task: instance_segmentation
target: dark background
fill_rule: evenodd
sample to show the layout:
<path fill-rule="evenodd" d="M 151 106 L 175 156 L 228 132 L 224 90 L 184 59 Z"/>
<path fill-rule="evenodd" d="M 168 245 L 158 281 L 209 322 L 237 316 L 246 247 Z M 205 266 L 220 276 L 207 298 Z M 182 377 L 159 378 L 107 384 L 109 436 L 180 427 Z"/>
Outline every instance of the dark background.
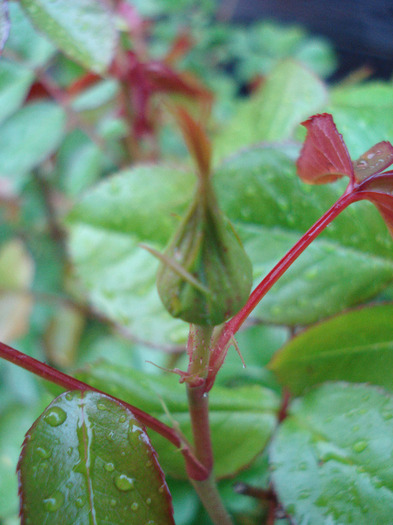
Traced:
<path fill-rule="evenodd" d="M 393 0 L 232 0 L 221 0 L 221 10 L 227 11 L 232 21 L 246 24 L 259 19 L 271 19 L 283 22 L 298 23 L 313 33 L 327 37 L 334 46 L 338 55 L 340 67 L 334 77 L 340 78 L 355 69 L 366 66 L 371 69 L 373 77 L 388 79 L 392 77 L 393 69 Z"/>

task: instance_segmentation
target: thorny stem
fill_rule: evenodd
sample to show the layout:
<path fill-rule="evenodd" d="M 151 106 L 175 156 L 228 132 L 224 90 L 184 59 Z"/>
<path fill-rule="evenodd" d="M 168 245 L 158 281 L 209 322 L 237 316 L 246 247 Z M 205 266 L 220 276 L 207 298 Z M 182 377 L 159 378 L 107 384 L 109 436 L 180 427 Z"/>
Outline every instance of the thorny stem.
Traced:
<path fill-rule="evenodd" d="M 59 371 L 5 344 L 0 342 L 0 357 L 21 367 L 29 371 L 46 380 L 48 380 L 68 390 L 93 391 L 108 395 L 104 392 Z M 188 446 L 179 436 L 175 430 L 143 411 L 113 396 L 109 396 L 117 401 L 127 408 L 147 427 L 163 436 L 181 451 L 184 457 L 188 474 L 193 479 L 197 480 L 206 479 L 208 474 L 206 469 L 195 457 Z"/>
<path fill-rule="evenodd" d="M 187 383 L 187 389 L 195 455 L 209 473 L 205 480 L 191 480 L 194 487 L 211 519 L 215 525 L 231 525 L 232 521 L 223 504 L 219 494 L 213 472 L 213 454 L 209 418 L 208 395 L 205 391 L 205 381 L 207 376 L 212 332 L 214 328 L 194 325 L 190 329 L 190 335 L 188 343 L 188 350 L 190 362 L 188 369 L 190 375 L 201 379 L 202 383 L 195 386 L 191 383 Z"/>
<path fill-rule="evenodd" d="M 299 240 L 286 254 L 253 291 L 244 307 L 230 320 L 225 325 L 219 337 L 211 355 L 209 367 L 210 368 L 205 391 L 208 392 L 214 384 L 215 376 L 223 363 L 232 338 L 255 308 L 270 289 L 293 263 L 320 233 L 350 204 L 358 199 L 350 184 L 346 191 L 338 200 Z"/>

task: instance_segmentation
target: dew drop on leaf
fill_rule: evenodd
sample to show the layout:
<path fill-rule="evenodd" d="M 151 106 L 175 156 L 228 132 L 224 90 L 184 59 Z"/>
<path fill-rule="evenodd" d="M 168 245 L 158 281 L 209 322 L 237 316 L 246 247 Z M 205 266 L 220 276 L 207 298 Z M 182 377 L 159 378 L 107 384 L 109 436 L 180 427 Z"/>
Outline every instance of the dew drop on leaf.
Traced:
<path fill-rule="evenodd" d="M 67 416 L 66 412 L 62 409 L 59 407 L 54 407 L 50 408 L 47 413 L 44 417 L 45 422 L 51 426 L 54 427 L 61 425 L 66 420 Z"/>
<path fill-rule="evenodd" d="M 133 489 L 134 487 L 134 479 L 129 477 L 125 474 L 121 474 L 116 477 L 114 482 L 116 487 L 121 491 L 128 491 Z"/>
<path fill-rule="evenodd" d="M 46 511 L 53 512 L 59 510 L 64 503 L 64 494 L 59 491 L 57 491 L 49 498 L 44 499 L 44 507 Z"/>
<path fill-rule="evenodd" d="M 105 464 L 104 467 L 107 472 L 113 472 L 115 469 L 115 467 L 113 463 L 109 462 Z"/>
<path fill-rule="evenodd" d="M 37 447 L 36 451 L 39 456 L 44 459 L 48 459 L 52 454 L 51 451 L 48 450 L 43 447 Z"/>
<path fill-rule="evenodd" d="M 135 513 L 138 510 L 139 506 L 140 505 L 136 502 L 133 502 L 131 506 L 131 508 Z"/>
<path fill-rule="evenodd" d="M 363 451 L 367 448 L 368 444 L 366 441 L 362 440 L 355 443 L 354 443 L 353 447 L 352 447 L 355 452 L 359 453 Z"/>

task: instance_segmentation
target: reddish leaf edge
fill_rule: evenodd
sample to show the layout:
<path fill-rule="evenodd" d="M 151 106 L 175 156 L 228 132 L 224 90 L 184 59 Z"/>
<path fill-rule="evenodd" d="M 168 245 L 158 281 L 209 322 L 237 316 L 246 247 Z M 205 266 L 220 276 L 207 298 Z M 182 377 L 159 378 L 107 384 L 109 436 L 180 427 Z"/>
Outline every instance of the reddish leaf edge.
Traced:
<path fill-rule="evenodd" d="M 89 385 L 57 370 L 9 346 L 4 343 L 0 342 L 0 357 L 24 369 L 29 371 L 42 378 L 58 385 L 68 390 L 91 391 L 97 392 L 109 397 L 122 405 L 132 412 L 142 425 L 147 427 L 161 435 L 178 448 L 184 457 L 187 473 L 190 479 L 197 481 L 204 481 L 209 477 L 210 473 L 198 460 L 195 456 L 190 446 L 183 437 L 179 436 L 176 430 L 168 426 L 157 419 L 136 407 Z"/>
<path fill-rule="evenodd" d="M 235 343 L 235 335 L 244 322 L 270 289 L 317 236 L 349 205 L 359 200 L 369 200 L 377 207 L 393 237 L 393 171 L 383 171 L 393 163 L 393 145 L 387 141 L 380 142 L 368 150 L 356 161 L 352 162 L 342 136 L 337 130 L 332 115 L 324 113 L 315 115 L 302 123 L 308 132 L 298 160 L 296 164 L 299 177 L 305 182 L 316 184 L 331 182 L 343 176 L 348 176 L 350 181 L 342 196 L 336 202 L 295 244 L 255 288 L 244 307 L 222 327 L 216 337 L 216 342 L 210 356 L 208 377 L 205 386 L 206 393 L 213 387 L 217 373 L 223 364 L 230 346 Z"/>
<path fill-rule="evenodd" d="M 173 517 L 174 511 L 172 501 L 172 497 L 165 479 L 165 475 L 159 463 L 157 453 L 151 443 L 150 439 L 143 427 L 144 434 L 145 432 L 144 440 L 150 450 L 151 454 L 150 460 L 152 461 L 162 482 L 163 491 L 165 491 L 166 500 L 168 504 L 168 511 L 172 521 L 172 525 L 176 525 Z M 36 420 L 26 433 L 22 446 L 16 470 L 18 478 L 19 513 L 22 525 L 26 522 L 24 518 L 23 507 L 23 500 L 24 496 L 23 489 L 23 483 L 21 470 L 21 466 L 25 453 L 26 446 L 32 433 L 37 425 L 40 418 Z M 81 400 L 85 392 L 92 391 L 116 402 L 130 412 L 135 419 L 135 412 L 129 408 L 127 404 L 107 394 L 89 389 L 90 390 L 81 390 L 79 389 L 76 391 L 81 392 Z M 62 393 L 53 400 L 52 401 L 45 410 L 46 410 L 66 393 Z M 137 418 L 138 422 L 141 421 Z"/>

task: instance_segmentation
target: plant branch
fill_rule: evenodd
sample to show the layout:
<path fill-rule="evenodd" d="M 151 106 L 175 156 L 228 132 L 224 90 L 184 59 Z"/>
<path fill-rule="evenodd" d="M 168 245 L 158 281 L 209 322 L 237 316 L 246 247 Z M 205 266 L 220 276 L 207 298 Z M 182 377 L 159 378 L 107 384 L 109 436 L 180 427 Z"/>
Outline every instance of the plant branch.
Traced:
<path fill-rule="evenodd" d="M 195 490 L 208 513 L 214 525 L 233 525 L 232 519 L 223 505 L 216 483 L 212 475 L 208 479 L 196 482 L 191 480 Z"/>
<path fill-rule="evenodd" d="M 209 373 L 206 383 L 206 393 L 210 390 L 214 383 L 215 377 L 223 363 L 232 338 L 255 308 L 270 289 L 311 243 L 346 207 L 358 199 L 350 184 L 347 189 L 334 205 L 308 230 L 286 254 L 253 291 L 244 307 L 230 320 L 226 323 L 219 336 L 210 358 Z"/>
<path fill-rule="evenodd" d="M 5 344 L 0 342 L 0 357 L 29 371 L 44 379 L 52 382 L 68 390 L 93 391 L 106 395 L 114 399 L 130 410 L 145 426 L 156 432 L 165 438 L 181 451 L 184 457 L 188 474 L 192 479 L 199 480 L 206 479 L 208 474 L 206 468 L 197 460 L 188 446 L 179 436 L 173 428 L 169 427 L 157 419 L 134 406 L 129 404 L 122 400 L 108 394 L 87 384 L 61 372 Z"/>

